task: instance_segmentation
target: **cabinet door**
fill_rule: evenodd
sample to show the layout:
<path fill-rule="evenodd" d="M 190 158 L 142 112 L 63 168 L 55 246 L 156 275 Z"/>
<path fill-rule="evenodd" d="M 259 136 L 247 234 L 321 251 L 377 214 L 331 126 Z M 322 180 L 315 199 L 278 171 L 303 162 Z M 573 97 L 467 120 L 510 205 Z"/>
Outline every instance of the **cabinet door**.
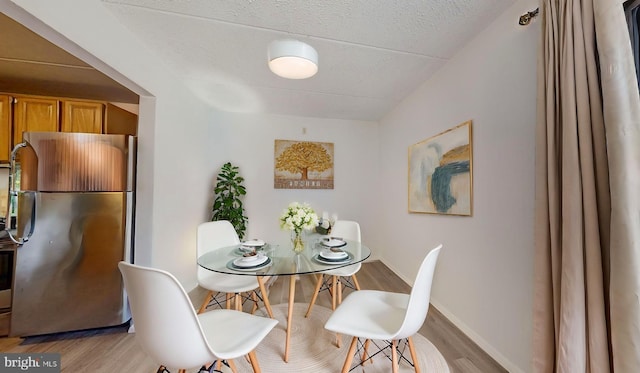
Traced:
<path fill-rule="evenodd" d="M 59 109 L 58 100 L 46 98 L 24 97 L 18 96 L 14 105 L 14 118 L 13 141 L 14 146 L 22 141 L 22 135 L 24 131 L 53 132 L 58 132 Z"/>
<path fill-rule="evenodd" d="M 75 101 L 65 100 L 63 102 L 61 128 L 61 132 L 101 133 L 103 128 L 103 118 L 104 104 L 95 102 Z"/>
<path fill-rule="evenodd" d="M 12 145 L 11 140 L 11 97 L 7 95 L 0 95 L 0 163 L 8 162 Z"/>
<path fill-rule="evenodd" d="M 137 134 L 138 116 L 135 114 L 107 102 L 106 109 L 104 134 L 122 134 L 136 136 Z"/>

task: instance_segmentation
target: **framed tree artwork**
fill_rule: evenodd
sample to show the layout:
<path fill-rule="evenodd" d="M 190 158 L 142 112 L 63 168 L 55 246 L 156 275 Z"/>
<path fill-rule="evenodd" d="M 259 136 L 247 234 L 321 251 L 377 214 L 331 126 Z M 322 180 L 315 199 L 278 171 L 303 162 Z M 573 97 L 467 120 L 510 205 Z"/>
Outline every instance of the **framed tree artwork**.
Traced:
<path fill-rule="evenodd" d="M 412 213 L 426 213 L 471 216 L 472 209 L 472 121 L 467 121 L 455 127 L 413 145 L 409 146 L 408 187 L 408 210 Z"/>
<path fill-rule="evenodd" d="M 334 185 L 334 143 L 284 140 L 275 140 L 274 153 L 274 189 L 333 189 Z"/>

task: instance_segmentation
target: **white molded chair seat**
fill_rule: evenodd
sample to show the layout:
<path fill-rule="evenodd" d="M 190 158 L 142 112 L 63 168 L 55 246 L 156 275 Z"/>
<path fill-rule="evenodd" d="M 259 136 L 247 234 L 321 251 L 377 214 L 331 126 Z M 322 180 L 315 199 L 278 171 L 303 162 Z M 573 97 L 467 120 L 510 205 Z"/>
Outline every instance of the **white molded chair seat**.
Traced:
<path fill-rule="evenodd" d="M 215 291 L 226 293 L 240 293 L 254 291 L 258 286 L 255 276 L 235 276 L 209 271 L 212 273 L 199 277 L 199 285 L 206 289 L 215 289 Z"/>
<path fill-rule="evenodd" d="M 234 310 L 217 309 L 203 314 L 197 315 L 186 292 L 174 276 L 166 271 L 120 262 L 118 266 L 123 276 L 125 287 L 128 297 L 136 332 L 136 339 L 151 358 L 162 367 L 168 367 L 182 370 L 209 366 L 215 362 L 228 361 L 232 369 L 236 371 L 233 359 L 247 355 L 255 372 L 261 371 L 254 351 L 257 346 L 276 325 L 276 320 L 252 315 Z"/>
<path fill-rule="evenodd" d="M 361 263 L 356 264 L 319 273 L 319 276 L 314 293 L 308 307 L 305 317 L 309 316 L 318 296 L 319 292 L 326 290 L 330 291 L 332 299 L 332 309 L 335 310 L 336 306 L 342 302 L 342 291 L 343 287 L 348 286 L 356 290 L 361 290 L 355 274 L 361 269 Z M 361 242 L 361 233 L 359 224 L 355 221 L 337 220 L 331 230 L 331 236 L 343 238 L 343 239 Z M 328 280 L 325 281 L 325 276 L 329 276 Z"/>
<path fill-rule="evenodd" d="M 425 321 L 429 307 L 430 294 L 435 267 L 442 245 L 438 245 L 427 254 L 420 267 L 410 294 L 405 294 L 374 290 L 362 290 L 351 293 L 332 314 L 325 325 L 326 330 L 353 336 L 349 350 L 341 372 L 345 373 L 349 371 L 359 338 L 365 339 L 360 365 L 367 360 L 367 348 L 370 340 L 385 340 L 391 342 L 385 347 L 390 347 L 392 351 L 392 369 L 394 373 L 398 371 L 398 341 L 406 339 L 409 347 L 415 371 L 419 372 L 414 345 L 411 337 L 418 331 Z"/>
<path fill-rule="evenodd" d="M 341 305 L 334 312 L 332 316 L 325 325 L 326 329 L 338 331 L 342 333 L 367 339 L 384 340 L 395 339 L 402 325 L 409 300 L 409 294 L 396 293 L 374 290 L 361 290 L 348 295 Z M 359 309 L 357 314 L 350 313 L 355 309 Z M 344 323 L 344 319 L 348 319 L 348 323 Z"/>
<path fill-rule="evenodd" d="M 277 323 L 277 320 L 270 319 L 241 312 L 234 310 L 218 309 L 213 312 L 207 312 L 198 315 L 204 334 L 207 336 L 207 340 L 216 357 L 225 360 L 230 360 L 242 356 L 247 355 L 255 349 Z"/>
<path fill-rule="evenodd" d="M 208 291 L 198 313 L 202 313 L 213 304 L 221 304 L 217 297 L 221 295 L 225 296 L 226 308 L 230 308 L 231 298 L 235 300 L 235 309 L 242 310 L 242 294 L 249 294 L 244 296 L 245 299 L 251 299 L 254 303 L 254 311 L 258 305 L 258 298 L 261 298 L 270 317 L 273 317 L 266 290 L 258 293 L 260 285 L 256 276 L 231 275 L 214 272 L 198 266 L 197 271 L 198 285 Z M 217 249 L 239 244 L 240 240 L 232 224 L 228 221 L 223 220 L 202 223 L 197 228 L 197 253 L 198 257 Z"/>
<path fill-rule="evenodd" d="M 322 272 L 323 274 L 327 275 L 343 277 L 347 277 L 355 275 L 361 268 L 361 263 L 360 263 L 349 266 L 338 268 L 339 269 L 330 270 Z"/>

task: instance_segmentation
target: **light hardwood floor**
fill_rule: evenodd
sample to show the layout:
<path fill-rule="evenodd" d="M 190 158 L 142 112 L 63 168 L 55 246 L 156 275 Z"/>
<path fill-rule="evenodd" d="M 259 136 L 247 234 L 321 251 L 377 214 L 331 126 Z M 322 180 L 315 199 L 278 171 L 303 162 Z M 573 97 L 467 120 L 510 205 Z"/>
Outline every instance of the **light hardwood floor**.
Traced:
<path fill-rule="evenodd" d="M 136 343 L 133 334 L 128 334 L 126 325 L 118 327 L 27 338 L 0 338 L 0 352 L 37 353 L 35 352 L 58 353 L 62 354 L 62 372 L 156 372 L 157 366 L 146 355 Z M 431 306 L 427 319 L 420 332 L 436 346 L 448 362 L 451 373 L 499 373 L 507 371 L 503 368 L 462 333 L 441 314 Z M 383 290 L 398 292 L 409 292 L 411 288 L 380 261 L 372 261 L 363 264 L 357 275 L 361 288 Z M 286 278 L 270 279 L 269 298 L 272 304 L 288 303 L 288 284 Z M 315 282 L 314 276 L 300 276 L 296 284 L 296 297 L 295 302 L 308 303 L 313 293 Z M 205 291 L 197 287 L 189 294 L 193 303 L 198 306 L 204 297 Z M 328 294 L 320 294 L 316 304 L 331 308 L 331 302 Z M 349 295 L 349 290 L 344 295 Z"/>

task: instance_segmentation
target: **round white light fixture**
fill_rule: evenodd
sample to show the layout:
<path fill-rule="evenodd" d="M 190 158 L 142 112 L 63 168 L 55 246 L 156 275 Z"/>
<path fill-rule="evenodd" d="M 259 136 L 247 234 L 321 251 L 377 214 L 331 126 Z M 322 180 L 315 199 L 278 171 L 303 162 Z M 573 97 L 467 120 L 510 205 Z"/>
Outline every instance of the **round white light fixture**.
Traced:
<path fill-rule="evenodd" d="M 291 79 L 304 79 L 315 75 L 318 70 L 318 55 L 315 49 L 309 45 L 300 41 L 291 39 L 275 40 L 268 46 L 268 65 L 272 72 L 281 77 Z"/>

